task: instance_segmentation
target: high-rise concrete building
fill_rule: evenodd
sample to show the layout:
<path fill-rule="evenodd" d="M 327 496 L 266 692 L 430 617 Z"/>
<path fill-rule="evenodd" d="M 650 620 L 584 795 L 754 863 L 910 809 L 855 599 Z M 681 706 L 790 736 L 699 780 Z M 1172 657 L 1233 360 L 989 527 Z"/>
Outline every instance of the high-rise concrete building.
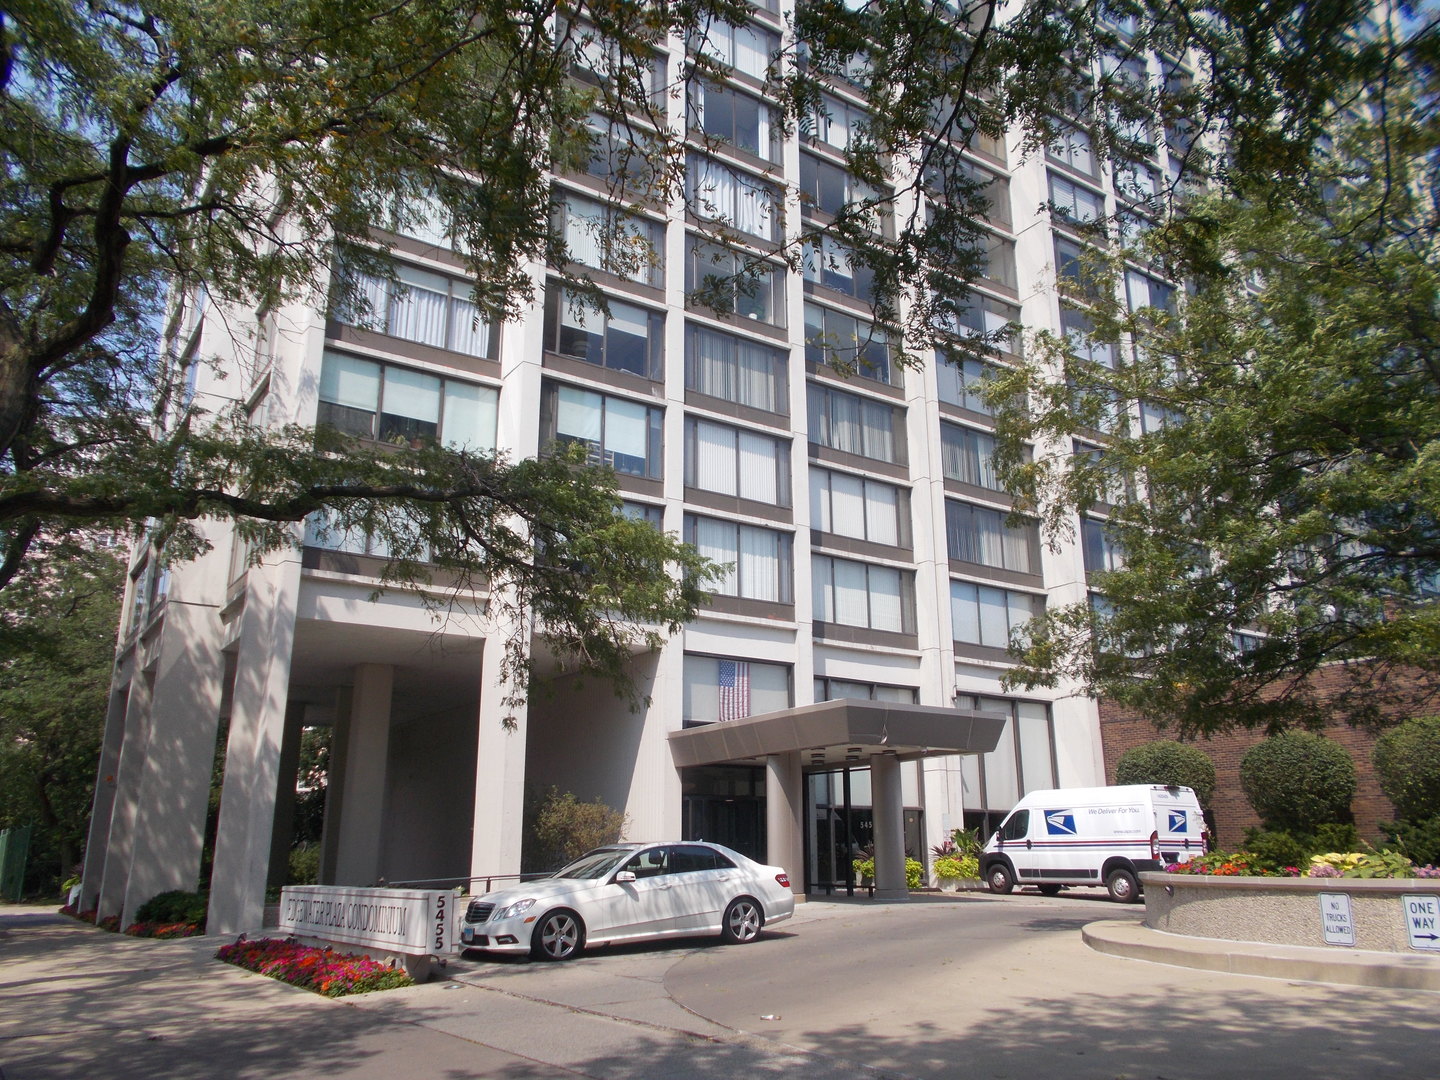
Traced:
<path fill-rule="evenodd" d="M 216 525 L 209 554 L 161 573 L 143 548 L 133 562 L 86 866 L 84 902 L 125 917 L 161 890 L 194 887 L 199 874 L 213 768 L 223 758 L 224 784 L 214 842 L 211 929 L 221 933 L 258 925 L 265 888 L 284 879 L 301 730 L 334 729 L 320 881 L 344 884 L 462 878 L 519 871 L 524 792 L 551 786 L 624 809 L 631 838 L 708 838 L 787 866 L 798 890 L 844 889 L 855 849 L 875 837 L 883 885 L 892 883 L 898 837 L 917 858 L 959 826 L 990 826 L 1028 789 L 1104 783 L 1096 703 L 1080 695 L 1003 693 L 1009 635 L 1045 605 L 1084 601 L 1087 573 L 1112 558 L 1097 520 L 1078 521 L 1074 540 L 1051 550 L 1034 526 L 1008 523 L 1012 500 L 995 479 L 993 423 L 975 389 L 982 361 L 901 370 L 869 320 L 868 281 L 840 255 L 792 272 L 780 261 L 723 316 L 688 299 L 699 278 L 731 256 L 699 238 L 697 213 L 724 215 L 745 254 L 764 258 L 853 195 L 842 152 L 866 102 L 837 82 L 810 129 L 782 137 L 763 94 L 764 65 L 785 27 L 774 0 L 745 27 L 712 34 L 711 51 L 731 69 L 725 82 L 669 102 L 671 123 L 693 129 L 687 198 L 633 218 L 656 257 L 612 273 L 594 225 L 616 211 L 603 141 L 589 171 L 555 176 L 556 217 L 574 255 L 604 287 L 610 313 L 579 313 L 540 265 L 530 267 L 538 301 L 516 321 L 476 326 L 464 264 L 442 234 L 389 235 L 399 286 L 361 279 L 371 310 L 366 320 L 300 305 L 255 313 L 183 298 L 167 331 L 175 351 L 219 358 L 218 370 L 197 366 L 196 401 L 213 410 L 240 401 L 260 425 L 331 424 L 359 438 L 401 444 L 430 438 L 524 457 L 577 441 L 616 473 L 628 509 L 733 567 L 708 607 L 659 651 L 634 656 L 633 672 L 651 704 L 635 713 L 607 689 L 536 660 L 540 675 L 527 707 L 512 714 L 495 677 L 501 642 L 461 598 L 440 619 L 404 589 L 374 594 L 386 552 L 371 539 L 308 523 L 296 547 L 249 566 L 243 543 Z M 963 158 L 989 195 L 987 268 L 957 332 L 1020 325 L 1083 337 L 1087 320 L 1056 288 L 1088 242 L 1074 224 L 1123 211 L 1142 226 L 1145 200 L 1176 167 L 1163 138 L 1154 159 L 1101 167 L 1078 125 L 1046 152 L 1021 153 L 1022 138 L 977 138 Z M 1124 278 L 1131 305 L 1165 304 L 1169 287 L 1137 264 Z M 819 340 L 861 342 L 857 373 L 844 378 L 827 365 Z M 677 81 L 685 51 L 678 40 L 656 59 L 656 78 Z M 1093 359 L 1109 364 L 1116 346 L 1092 344 Z M 1089 452 L 1081 443 L 1036 452 Z"/>

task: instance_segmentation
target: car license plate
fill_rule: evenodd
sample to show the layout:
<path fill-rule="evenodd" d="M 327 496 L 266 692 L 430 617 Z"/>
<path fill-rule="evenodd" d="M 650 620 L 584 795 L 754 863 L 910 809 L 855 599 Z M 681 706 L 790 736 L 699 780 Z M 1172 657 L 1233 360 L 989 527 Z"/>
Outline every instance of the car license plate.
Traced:
<path fill-rule="evenodd" d="M 462 928 L 462 941 L 466 943 L 472 943 L 474 936 L 474 931 L 470 928 Z"/>

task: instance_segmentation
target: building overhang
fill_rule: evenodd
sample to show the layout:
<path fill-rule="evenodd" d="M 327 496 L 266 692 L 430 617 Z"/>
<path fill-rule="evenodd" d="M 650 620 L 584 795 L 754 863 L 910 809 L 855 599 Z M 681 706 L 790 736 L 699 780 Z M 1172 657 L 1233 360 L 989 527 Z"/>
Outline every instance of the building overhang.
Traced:
<path fill-rule="evenodd" d="M 797 707 L 733 721 L 721 722 L 671 732 L 667 738 L 676 767 L 760 761 L 771 755 L 800 752 L 804 767 L 833 767 L 848 764 L 866 764 L 871 756 L 888 755 L 903 761 L 948 754 L 981 754 L 995 749 L 1003 730 L 1006 718 L 957 709 L 849 699 Z"/>

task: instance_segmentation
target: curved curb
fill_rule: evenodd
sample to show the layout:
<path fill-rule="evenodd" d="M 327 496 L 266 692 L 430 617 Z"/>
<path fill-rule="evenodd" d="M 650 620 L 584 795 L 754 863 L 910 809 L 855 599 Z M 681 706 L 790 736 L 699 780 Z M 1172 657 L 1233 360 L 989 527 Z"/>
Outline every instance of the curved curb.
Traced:
<path fill-rule="evenodd" d="M 1142 924 L 1109 920 L 1091 923 L 1082 928 L 1082 940 L 1094 951 L 1125 958 L 1225 973 L 1371 987 L 1440 992 L 1440 957 L 1295 946 L 1288 946 L 1180 936 L 1154 930 Z"/>

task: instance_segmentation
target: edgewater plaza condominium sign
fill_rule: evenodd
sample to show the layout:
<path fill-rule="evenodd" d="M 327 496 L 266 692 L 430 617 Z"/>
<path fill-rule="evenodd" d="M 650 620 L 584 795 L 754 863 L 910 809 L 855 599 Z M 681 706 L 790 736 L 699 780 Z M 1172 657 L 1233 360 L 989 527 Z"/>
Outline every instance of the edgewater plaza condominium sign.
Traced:
<path fill-rule="evenodd" d="M 445 955 L 453 952 L 453 925 L 454 893 L 441 890 L 360 889 L 323 886 L 291 886 L 282 890 L 279 917 L 279 928 L 298 935 L 410 955 Z"/>

